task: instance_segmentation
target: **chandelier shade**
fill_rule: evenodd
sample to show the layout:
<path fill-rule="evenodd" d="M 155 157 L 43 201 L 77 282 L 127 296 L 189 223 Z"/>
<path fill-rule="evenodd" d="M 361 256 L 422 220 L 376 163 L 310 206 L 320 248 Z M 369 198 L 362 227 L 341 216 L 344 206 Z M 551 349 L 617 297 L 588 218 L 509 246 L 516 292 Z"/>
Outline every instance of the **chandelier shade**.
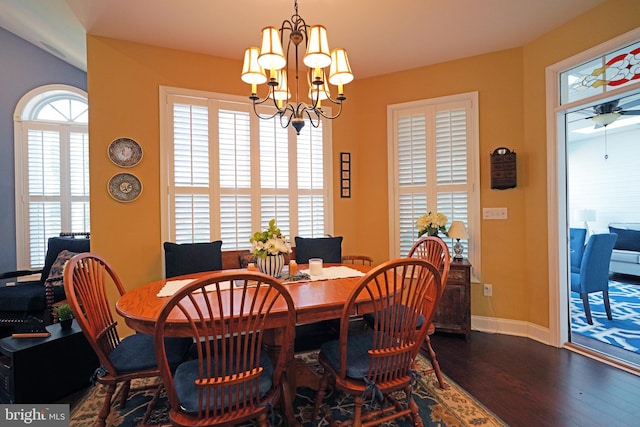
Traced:
<path fill-rule="evenodd" d="M 322 118 L 327 119 L 336 119 L 341 115 L 343 101 L 347 100 L 344 94 L 344 86 L 352 81 L 354 77 L 351 71 L 346 50 L 342 48 L 330 50 L 326 26 L 320 25 L 308 25 L 298 13 L 298 1 L 294 0 L 295 13 L 290 19 L 284 21 L 279 29 L 271 26 L 263 28 L 260 48 L 252 47 L 245 50 L 241 79 L 252 86 L 252 91 L 249 97 L 253 105 L 254 112 L 260 119 L 271 119 L 279 116 L 281 127 L 286 128 L 291 124 L 299 134 L 307 121 L 314 127 L 318 127 Z M 256 107 L 270 100 L 276 110 L 273 115 L 259 114 Z M 322 100 L 338 107 L 338 111 L 334 114 L 327 109 L 323 110 Z M 258 96 L 258 86 L 267 83 L 267 93 L 262 97 Z M 337 87 L 337 96 L 333 99 L 329 84 Z M 309 88 L 300 88 L 306 80 Z M 304 56 L 297 49 L 304 49 Z M 310 104 L 302 100 L 310 100 Z"/>
<path fill-rule="evenodd" d="M 260 53 L 258 57 L 258 62 L 263 68 L 272 72 L 283 68 L 286 66 L 287 62 L 283 52 L 283 48 L 281 43 L 278 29 L 271 27 L 267 27 L 262 30 L 262 40 Z"/>
<path fill-rule="evenodd" d="M 306 53 L 303 61 L 310 69 L 325 68 L 331 64 L 331 57 L 329 47 L 328 45 L 327 32 L 325 27 L 319 25 L 313 26 L 309 29 L 309 40 Z"/>
<path fill-rule="evenodd" d="M 255 91 L 256 85 L 265 83 L 267 79 L 264 69 L 258 64 L 259 49 L 256 47 L 250 47 L 245 50 L 244 63 L 241 78 L 245 83 L 252 84 L 253 90 Z"/>

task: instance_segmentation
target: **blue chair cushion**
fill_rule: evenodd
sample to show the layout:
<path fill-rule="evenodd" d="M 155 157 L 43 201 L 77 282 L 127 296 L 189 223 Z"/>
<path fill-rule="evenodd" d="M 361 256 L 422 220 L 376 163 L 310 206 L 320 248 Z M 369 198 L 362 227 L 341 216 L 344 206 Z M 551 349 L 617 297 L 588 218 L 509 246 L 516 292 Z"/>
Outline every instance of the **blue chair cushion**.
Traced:
<path fill-rule="evenodd" d="M 157 363 L 154 349 L 153 336 L 147 334 L 137 333 L 124 338 L 109 356 L 110 360 L 119 374 L 149 369 L 157 367 Z M 169 365 L 176 365 L 186 358 L 193 344 L 193 340 L 190 338 L 165 337 L 165 343 Z"/>
<path fill-rule="evenodd" d="M 363 318 L 371 328 L 374 324 L 374 314 L 372 313 L 367 313 L 362 316 Z M 416 329 L 420 329 L 422 326 L 424 322 L 424 317 L 423 315 L 419 315 L 417 320 Z M 403 313 L 404 311 L 406 306 L 401 304 L 400 309 Z M 383 312 L 387 310 L 388 309 L 384 309 Z"/>
<path fill-rule="evenodd" d="M 370 358 L 367 351 L 372 348 L 373 336 L 371 332 L 368 332 L 351 336 L 347 339 L 347 376 L 356 379 L 362 379 L 366 377 L 369 368 Z M 331 367 L 337 371 L 340 369 L 339 355 L 339 340 L 324 342 L 320 348 L 320 352 Z"/>
<path fill-rule="evenodd" d="M 300 264 L 308 264 L 309 258 L 322 258 L 324 263 L 342 263 L 342 255 L 341 246 L 343 238 L 342 236 L 337 237 L 315 238 L 305 238 L 297 236 L 295 239 L 295 248 L 296 262 Z"/>
<path fill-rule="evenodd" d="M 165 274 L 167 278 L 188 274 L 201 272 L 222 270 L 222 255 L 221 251 L 222 241 L 218 240 L 210 243 L 194 243 L 180 244 L 169 242 L 164 242 L 165 260 Z"/>
<path fill-rule="evenodd" d="M 174 374 L 174 380 L 176 393 L 181 406 L 186 413 L 197 413 L 199 397 L 195 382 L 199 377 L 199 361 L 195 359 L 184 362 L 179 365 Z M 260 365 L 264 368 L 259 378 L 259 390 L 260 396 L 264 396 L 272 387 L 273 367 L 270 359 L 265 351 L 261 352 Z M 218 402 L 214 402 L 218 408 L 222 405 L 226 407 L 237 402 L 229 400 L 232 395 L 235 399 L 235 391 L 230 389 L 218 394 Z M 230 370 L 224 374 L 228 375 L 235 373 Z M 231 367 L 231 362 L 226 365 Z M 213 404 L 212 399 L 209 403 Z M 242 399 L 242 391 L 240 395 Z"/>

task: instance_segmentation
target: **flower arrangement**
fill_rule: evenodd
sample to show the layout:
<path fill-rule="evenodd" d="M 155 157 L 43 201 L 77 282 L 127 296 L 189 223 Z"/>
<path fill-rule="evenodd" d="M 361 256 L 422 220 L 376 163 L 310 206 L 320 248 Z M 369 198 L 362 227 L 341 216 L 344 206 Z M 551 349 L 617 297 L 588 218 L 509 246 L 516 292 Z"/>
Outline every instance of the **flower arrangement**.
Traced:
<path fill-rule="evenodd" d="M 448 219 L 447 216 L 440 212 L 433 213 L 429 212 L 428 214 L 420 216 L 416 221 L 416 225 L 418 229 L 418 238 L 425 234 L 435 236 L 440 232 L 447 234 L 445 225 L 446 225 Z"/>
<path fill-rule="evenodd" d="M 266 230 L 255 232 L 250 239 L 252 246 L 254 255 L 263 259 L 267 257 L 267 255 L 274 255 L 286 253 L 291 253 L 291 247 L 289 242 L 287 241 L 286 236 L 282 234 L 280 229 L 275 224 L 275 219 L 270 219 L 268 228 Z"/>

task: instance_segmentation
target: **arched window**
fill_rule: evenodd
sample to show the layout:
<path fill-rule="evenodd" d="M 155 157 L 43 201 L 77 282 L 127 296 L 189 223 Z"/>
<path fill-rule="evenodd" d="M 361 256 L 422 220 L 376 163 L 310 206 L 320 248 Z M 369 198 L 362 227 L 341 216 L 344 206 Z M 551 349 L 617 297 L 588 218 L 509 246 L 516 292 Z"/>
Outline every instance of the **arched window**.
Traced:
<path fill-rule="evenodd" d="M 89 232 L 88 100 L 85 92 L 74 87 L 63 85 L 47 85 L 32 90 L 19 101 L 14 114 L 14 133 L 16 181 L 16 208 L 17 260 L 18 268 L 34 268 L 43 266 L 48 238 L 63 232 Z"/>

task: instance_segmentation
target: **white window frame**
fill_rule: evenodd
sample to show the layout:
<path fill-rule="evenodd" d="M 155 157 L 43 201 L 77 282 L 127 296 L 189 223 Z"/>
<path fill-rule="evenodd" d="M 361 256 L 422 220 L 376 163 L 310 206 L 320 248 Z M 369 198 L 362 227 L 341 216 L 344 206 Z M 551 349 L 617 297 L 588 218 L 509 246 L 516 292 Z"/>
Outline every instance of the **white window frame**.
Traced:
<path fill-rule="evenodd" d="M 16 231 L 16 256 L 18 269 L 41 268 L 43 264 L 32 265 L 31 240 L 29 213 L 29 200 L 40 201 L 59 201 L 61 206 L 60 229 L 46 230 L 41 250 L 45 255 L 48 238 L 59 235 L 61 231 L 70 232 L 89 232 L 88 226 L 89 222 L 88 214 L 83 216 L 87 229 L 73 229 L 72 222 L 71 203 L 76 202 L 83 202 L 87 203 L 91 200 L 88 193 L 84 196 L 71 196 L 70 137 L 71 133 L 80 133 L 88 136 L 88 123 L 80 122 L 33 119 L 37 112 L 35 108 L 60 94 L 64 97 L 65 93 L 73 95 L 83 99 L 88 104 L 88 97 L 87 92 L 72 86 L 58 84 L 42 86 L 34 89 L 23 96 L 17 104 L 14 114 L 14 147 L 15 181 Z M 29 130 L 51 131 L 60 133 L 60 196 L 29 196 L 28 154 L 27 147 Z"/>
<path fill-rule="evenodd" d="M 192 98 L 207 105 L 210 111 L 214 111 L 219 101 L 232 102 L 244 106 L 250 113 L 251 133 L 257 135 L 260 121 L 253 113 L 251 103 L 247 97 L 166 86 L 159 87 L 160 110 L 160 162 L 161 214 L 161 241 L 175 241 L 174 210 L 173 202 L 175 195 L 173 184 L 174 163 L 173 154 L 173 98 Z M 219 220 L 219 212 L 215 212 L 215 205 L 212 200 L 219 199 L 220 193 L 218 174 L 218 146 L 211 141 L 217 136 L 216 118 L 212 118 L 209 122 L 209 183 L 209 187 L 203 190 L 209 197 L 211 206 L 209 224 L 210 240 L 223 240 L 223 250 L 246 249 L 251 248 L 248 238 L 245 246 L 228 248 L 221 236 Z M 324 199 L 324 229 L 321 234 L 333 234 L 334 223 L 333 216 L 333 182 L 332 167 L 333 166 L 331 120 L 323 120 L 323 175 L 324 185 L 321 191 Z M 298 235 L 297 204 L 290 202 L 290 231 L 286 233 L 291 240 Z M 252 232 L 264 229 L 267 225 L 256 212 L 252 217 L 251 224 Z M 297 196 L 301 191 L 296 190 L 296 173 L 290 174 L 290 194 Z M 251 185 L 252 204 L 259 203 L 260 189 Z M 259 152 L 252 148 L 252 164 L 259 164 Z M 295 131 L 289 126 L 289 141 L 296 141 Z M 295 157 L 295 145 L 289 151 L 289 158 Z M 259 173 L 252 173 L 252 180 L 258 179 Z M 320 237 L 318 235 L 303 237 Z"/>
<path fill-rule="evenodd" d="M 467 110 L 467 141 L 466 145 L 467 153 L 467 229 L 469 236 L 465 254 L 472 266 L 472 279 L 476 282 L 481 275 L 481 255 L 480 228 L 481 224 L 479 160 L 478 97 L 477 91 L 460 94 L 391 105 L 387 106 L 389 191 L 389 236 L 390 240 L 389 253 L 391 259 L 401 256 L 400 241 L 400 222 L 399 201 L 400 191 L 398 181 L 398 155 L 397 151 L 398 139 L 396 130 L 398 118 L 409 110 L 424 110 L 428 120 L 435 115 L 437 107 L 448 104 L 468 102 L 470 106 Z M 437 200 L 436 184 L 435 179 L 429 179 L 427 184 L 428 202 Z M 430 143 L 430 139 L 427 135 L 427 162 L 434 161 L 429 170 L 435 170 L 435 162 L 434 149 Z M 427 208 L 432 211 L 438 211 L 437 207 L 430 204 Z M 417 229 L 413 239 L 417 241 Z M 449 218 L 447 228 L 453 219 Z"/>

